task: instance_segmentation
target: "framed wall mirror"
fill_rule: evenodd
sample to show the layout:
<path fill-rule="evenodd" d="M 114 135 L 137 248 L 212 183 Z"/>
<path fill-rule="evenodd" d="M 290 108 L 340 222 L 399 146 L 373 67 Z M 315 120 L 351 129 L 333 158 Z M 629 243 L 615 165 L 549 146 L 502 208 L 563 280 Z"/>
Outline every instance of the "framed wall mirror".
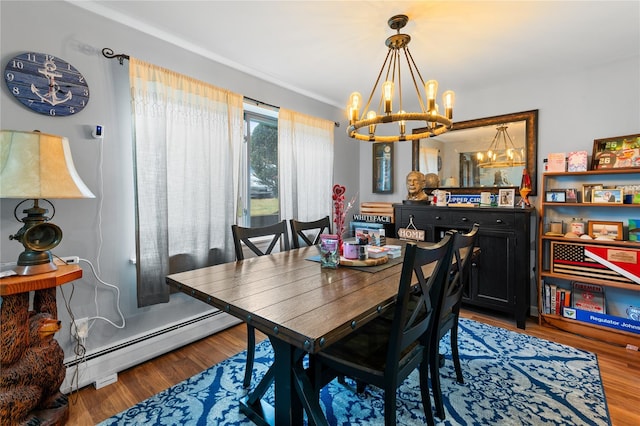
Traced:
<path fill-rule="evenodd" d="M 537 122 L 538 110 L 526 111 L 453 123 L 452 131 L 428 139 L 414 140 L 412 148 L 412 168 L 426 174 L 434 173 L 438 175 L 440 182 L 439 188 L 445 188 L 455 193 L 478 193 L 492 188 L 496 194 L 499 188 L 519 187 L 523 171 L 526 167 L 531 178 L 532 188 L 530 195 L 536 195 L 537 187 Z M 422 129 L 414 129 L 412 133 L 418 133 Z"/>

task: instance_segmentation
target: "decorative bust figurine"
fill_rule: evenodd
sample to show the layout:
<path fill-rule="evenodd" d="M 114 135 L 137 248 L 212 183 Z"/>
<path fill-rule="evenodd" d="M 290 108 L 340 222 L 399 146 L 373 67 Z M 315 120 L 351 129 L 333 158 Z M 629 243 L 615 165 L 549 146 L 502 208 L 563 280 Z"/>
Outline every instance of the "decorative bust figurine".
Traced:
<path fill-rule="evenodd" d="M 425 178 L 424 174 L 418 171 L 414 170 L 409 172 L 406 178 L 406 184 L 408 192 L 407 200 L 427 200 L 428 198 L 427 194 L 424 191 L 425 182 Z"/>

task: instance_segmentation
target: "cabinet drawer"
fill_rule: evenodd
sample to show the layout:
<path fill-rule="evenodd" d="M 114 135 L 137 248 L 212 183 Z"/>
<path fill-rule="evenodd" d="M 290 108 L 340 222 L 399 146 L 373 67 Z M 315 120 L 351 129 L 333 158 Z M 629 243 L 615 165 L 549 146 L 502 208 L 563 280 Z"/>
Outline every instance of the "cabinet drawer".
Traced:
<path fill-rule="evenodd" d="M 447 215 L 449 224 L 454 227 L 464 226 L 465 227 L 471 227 L 473 223 L 478 223 L 481 229 L 485 228 L 500 229 L 512 229 L 515 224 L 515 216 L 507 212 L 503 213 L 499 212 L 488 212 L 480 214 L 476 214 L 475 212 L 457 211 L 452 211 Z"/>
<path fill-rule="evenodd" d="M 414 225 L 419 229 L 425 229 L 426 226 L 433 225 L 437 226 L 441 224 L 450 224 L 449 213 L 443 208 L 441 212 L 435 209 L 424 211 L 409 209 L 403 209 L 398 213 L 396 213 L 396 220 L 400 227 L 406 227 L 409 223 L 412 216 Z"/>

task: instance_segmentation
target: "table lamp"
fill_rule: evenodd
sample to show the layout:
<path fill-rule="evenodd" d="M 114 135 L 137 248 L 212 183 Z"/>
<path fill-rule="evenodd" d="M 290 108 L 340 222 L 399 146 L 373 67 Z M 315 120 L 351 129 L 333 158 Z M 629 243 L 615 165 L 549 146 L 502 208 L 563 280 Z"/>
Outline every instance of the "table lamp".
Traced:
<path fill-rule="evenodd" d="M 57 270 L 50 251 L 62 241 L 62 230 L 56 225 L 49 222 L 55 214 L 55 208 L 48 198 L 96 198 L 80 178 L 75 168 L 67 138 L 35 131 L 31 132 L 7 130 L 0 130 L 0 198 L 13 198 L 24 199 L 14 208 L 14 217 L 25 224 L 16 234 L 9 237 L 22 243 L 25 249 L 19 256 L 15 270 L 18 275 L 33 275 Z M 33 200 L 33 206 L 24 210 L 26 216 L 20 220 L 17 215 L 18 207 L 28 200 Z M 40 199 L 46 201 L 53 209 L 53 214 L 49 217 L 45 216 L 49 211 L 39 206 Z"/>

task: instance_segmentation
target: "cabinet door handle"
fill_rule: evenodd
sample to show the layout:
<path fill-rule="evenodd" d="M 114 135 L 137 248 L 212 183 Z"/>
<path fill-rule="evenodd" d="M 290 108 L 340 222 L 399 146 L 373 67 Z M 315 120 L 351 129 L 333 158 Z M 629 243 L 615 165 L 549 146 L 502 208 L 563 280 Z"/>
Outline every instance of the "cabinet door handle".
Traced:
<path fill-rule="evenodd" d="M 496 223 L 501 224 L 504 222 L 500 219 L 498 219 L 497 218 Z"/>
<path fill-rule="evenodd" d="M 464 222 L 467 222 L 468 220 L 468 218 L 467 217 L 463 217 L 460 219 Z"/>
<path fill-rule="evenodd" d="M 440 216 L 436 216 L 435 219 L 435 220 L 439 220 L 442 218 Z"/>

